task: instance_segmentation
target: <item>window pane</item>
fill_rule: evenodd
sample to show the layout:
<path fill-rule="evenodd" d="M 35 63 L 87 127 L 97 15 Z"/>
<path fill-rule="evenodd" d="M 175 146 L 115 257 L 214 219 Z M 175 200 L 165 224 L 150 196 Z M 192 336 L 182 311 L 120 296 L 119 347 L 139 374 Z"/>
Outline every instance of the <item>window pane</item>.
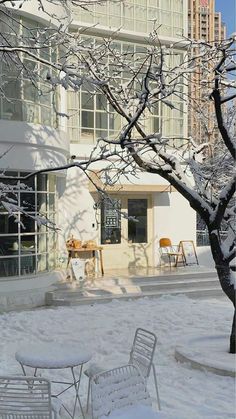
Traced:
<path fill-rule="evenodd" d="M 28 235 L 24 236 L 21 236 L 20 240 L 21 245 L 20 248 L 21 254 L 31 254 L 35 252 L 35 236 L 33 235 Z"/>
<path fill-rule="evenodd" d="M 106 110 L 107 108 L 107 102 L 105 96 L 104 96 L 100 94 L 96 95 L 96 106 L 98 110 Z"/>
<path fill-rule="evenodd" d="M 18 227 L 17 218 L 16 220 L 14 216 L 9 216 L 9 214 L 2 214 L 1 212 L 0 217 L 0 234 L 11 234 L 18 233 Z"/>
<path fill-rule="evenodd" d="M 35 176 L 34 176 L 30 177 L 30 178 L 26 180 L 23 180 L 20 182 L 27 186 L 33 190 L 35 190 Z M 22 172 L 21 171 L 20 176 L 24 177 L 28 174 L 29 174 L 31 173 Z"/>
<path fill-rule="evenodd" d="M 1 115 L 3 119 L 8 120 L 13 120 L 18 121 L 22 120 L 22 103 L 19 101 L 14 101 L 5 99 L 4 101 L 3 99 L 3 111 Z"/>
<path fill-rule="evenodd" d="M 21 257 L 20 260 L 21 270 L 20 268 L 21 274 L 22 275 L 31 274 L 35 272 L 35 256 L 30 254 L 29 255 Z"/>
<path fill-rule="evenodd" d="M 92 95 L 89 93 L 82 92 L 81 96 L 82 98 L 82 108 L 84 109 L 93 110 L 94 106 L 94 100 L 93 95 Z"/>
<path fill-rule="evenodd" d="M 96 128 L 105 129 L 107 128 L 108 122 L 107 113 L 97 112 L 96 115 Z"/>
<path fill-rule="evenodd" d="M 135 217 L 135 221 L 128 219 L 128 240 L 133 243 L 147 243 L 147 199 L 128 199 L 128 216 Z"/>
<path fill-rule="evenodd" d="M 121 201 L 116 199 L 103 199 L 101 207 L 101 244 L 113 244 L 121 242 L 121 216 L 120 212 L 121 206 Z"/>
<path fill-rule="evenodd" d="M 14 256 L 18 255 L 19 249 L 18 235 L 14 236 L 12 236 L 6 237 L 7 236 L 1 237 L 0 238 L 0 256 L 2 256 L 9 255 L 7 256 L 14 255 Z"/>
<path fill-rule="evenodd" d="M 20 217 L 21 222 L 20 229 L 21 233 L 30 233 L 35 232 L 35 220 L 23 214 L 21 214 Z"/>
<path fill-rule="evenodd" d="M 93 112 L 89 112 L 83 111 L 82 114 L 82 127 L 94 127 L 94 116 Z"/>
<path fill-rule="evenodd" d="M 55 191 L 56 181 L 56 176 L 54 175 L 50 175 L 48 176 L 49 180 L 49 192 L 53 192 Z"/>
<path fill-rule="evenodd" d="M 24 209 L 30 212 L 34 212 L 35 210 L 35 193 L 33 192 L 21 192 L 20 197 L 20 206 L 24 207 Z"/>
<path fill-rule="evenodd" d="M 40 191 L 46 191 L 47 189 L 47 175 L 38 175 L 37 178 L 37 190 Z"/>
<path fill-rule="evenodd" d="M 0 258 L 0 277 L 5 277 L 18 275 L 18 258 Z"/>

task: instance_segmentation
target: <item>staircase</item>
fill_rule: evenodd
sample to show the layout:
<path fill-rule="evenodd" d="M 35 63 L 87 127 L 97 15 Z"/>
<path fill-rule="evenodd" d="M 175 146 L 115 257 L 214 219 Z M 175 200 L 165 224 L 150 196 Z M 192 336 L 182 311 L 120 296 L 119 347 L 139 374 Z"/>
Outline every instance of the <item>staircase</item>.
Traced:
<path fill-rule="evenodd" d="M 76 280 L 71 283 L 63 282 L 56 284 L 55 290 L 46 293 L 46 305 L 59 306 L 64 305 L 69 306 L 83 304 L 105 303 L 115 299 L 129 300 L 130 298 L 135 299 L 144 297 L 157 298 L 163 295 L 173 295 L 184 294 L 191 298 L 217 298 L 225 296 L 222 291 L 215 271 L 207 271 L 197 272 L 176 273 L 162 274 L 150 276 L 131 276 L 123 277 L 117 276 L 95 279 L 93 282 L 85 281 L 79 284 Z"/>

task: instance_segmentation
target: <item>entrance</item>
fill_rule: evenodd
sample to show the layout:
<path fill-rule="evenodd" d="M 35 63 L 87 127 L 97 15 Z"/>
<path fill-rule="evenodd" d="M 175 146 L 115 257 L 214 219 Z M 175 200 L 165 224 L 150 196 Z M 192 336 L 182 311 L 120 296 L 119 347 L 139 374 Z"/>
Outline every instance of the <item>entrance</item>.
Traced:
<path fill-rule="evenodd" d="M 101 227 L 100 236 L 101 244 L 104 248 L 105 265 L 107 269 L 121 269 L 127 268 L 130 270 L 140 267 L 145 268 L 153 266 L 153 256 L 152 245 L 153 239 L 152 234 L 153 230 L 152 195 L 142 194 L 127 194 L 117 195 L 113 194 L 108 198 L 104 199 L 101 206 Z"/>

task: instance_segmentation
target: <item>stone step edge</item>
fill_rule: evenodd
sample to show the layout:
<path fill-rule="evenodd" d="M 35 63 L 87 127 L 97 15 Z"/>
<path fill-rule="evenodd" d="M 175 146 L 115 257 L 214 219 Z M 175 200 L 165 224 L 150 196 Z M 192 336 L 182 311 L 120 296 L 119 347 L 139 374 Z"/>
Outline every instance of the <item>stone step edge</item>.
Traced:
<path fill-rule="evenodd" d="M 168 282 L 162 283 L 157 282 L 151 283 L 138 283 L 140 284 L 125 283 L 117 285 L 110 285 L 110 289 L 107 289 L 108 285 L 104 284 L 106 288 L 92 287 L 94 288 L 88 287 L 80 287 L 79 284 L 77 288 L 69 289 L 67 288 L 63 290 L 59 288 L 53 291 L 56 294 L 65 294 L 72 297 L 76 293 L 85 291 L 90 292 L 108 291 L 114 289 L 112 288 L 118 289 L 116 288 L 124 289 L 130 287 L 135 287 L 144 289 L 150 287 L 162 288 L 166 287 L 166 289 L 171 289 L 172 287 L 176 288 L 176 284 L 177 285 L 187 290 L 192 288 L 195 284 L 200 285 L 195 289 L 200 289 L 205 286 L 204 282 L 208 283 L 208 287 L 215 287 L 219 286 L 220 289 L 220 284 L 218 280 L 214 281 L 208 280 L 199 283 L 195 281 L 183 282 L 185 281 L 180 281 L 174 284 Z"/>
<path fill-rule="evenodd" d="M 74 292 L 66 292 L 64 293 L 60 291 L 54 293 L 55 298 L 74 299 L 79 295 L 83 295 L 83 293 L 90 293 L 95 295 L 93 296 L 105 295 L 108 293 L 111 295 L 117 295 L 126 294 L 130 291 L 131 294 L 145 293 L 152 292 L 159 292 L 166 293 L 178 291 L 178 292 L 182 291 L 183 293 L 193 291 L 212 290 L 221 289 L 220 284 L 219 286 L 213 285 L 209 285 L 206 287 L 177 287 L 179 288 L 173 287 L 161 287 L 147 286 L 145 287 L 125 286 L 114 289 L 110 288 L 111 289 L 84 289 L 78 290 Z M 121 292 L 115 292 L 119 290 Z"/>
<path fill-rule="evenodd" d="M 100 285 L 105 286 L 120 286 L 120 287 L 128 285 L 132 286 L 159 285 L 169 285 L 174 286 L 180 284 L 193 284 L 198 283 L 200 284 L 206 282 L 218 283 L 219 282 L 218 278 L 207 278 L 187 280 L 183 279 L 179 280 L 175 280 L 174 282 L 166 280 L 151 280 L 148 278 L 141 280 L 141 282 L 129 282 L 133 280 L 124 280 L 124 282 L 120 282 L 119 284 L 114 284 L 115 279 L 111 279 L 103 280 L 100 281 Z M 65 283 L 65 287 L 64 289 L 61 283 L 57 289 L 59 292 L 61 288 L 65 290 L 65 291 L 69 291 L 74 292 L 78 286 L 79 289 L 81 285 L 75 281 L 75 287 L 73 286 L 73 282 L 70 287 L 70 285 Z M 91 288 L 89 289 L 100 289 L 98 285 L 97 287 Z M 56 287 L 59 284 L 55 284 Z M 99 282 L 98 280 L 95 282 Z M 82 280 L 81 283 L 83 284 Z M 85 284 L 86 286 L 86 281 Z"/>
<path fill-rule="evenodd" d="M 208 293 L 212 294 L 217 293 L 217 295 L 222 294 L 223 297 L 224 294 L 221 288 L 208 288 L 204 289 L 194 289 L 186 290 L 184 293 L 183 290 L 176 290 L 167 292 L 163 291 L 159 292 L 131 293 L 126 294 L 126 293 L 119 294 L 105 295 L 87 296 L 83 296 L 77 299 L 73 299 L 73 304 L 80 303 L 92 303 L 101 301 L 102 302 L 108 302 L 114 299 L 126 299 L 150 297 L 156 297 L 166 295 L 176 295 L 181 294 L 185 295 L 192 294 L 197 294 Z M 53 292 L 49 292 L 45 294 L 46 305 L 49 301 L 50 303 L 49 305 L 53 304 L 57 305 L 57 303 L 62 303 L 69 306 L 72 302 L 68 299 L 56 298 L 55 300 L 53 297 Z"/>

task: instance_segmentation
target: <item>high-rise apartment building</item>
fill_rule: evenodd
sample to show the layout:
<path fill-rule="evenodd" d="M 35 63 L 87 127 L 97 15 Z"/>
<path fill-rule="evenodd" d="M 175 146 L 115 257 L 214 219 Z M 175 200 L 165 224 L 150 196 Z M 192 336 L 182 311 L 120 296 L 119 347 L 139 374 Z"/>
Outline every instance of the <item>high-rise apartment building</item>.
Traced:
<path fill-rule="evenodd" d="M 226 38 L 226 29 L 225 25 L 222 21 L 221 13 L 215 11 L 215 0 L 188 0 L 188 34 L 189 38 L 197 40 L 201 39 L 210 42 L 219 41 Z"/>
<path fill-rule="evenodd" d="M 221 13 L 215 11 L 215 0 L 188 0 L 188 38 L 195 40 L 202 40 L 211 43 L 218 42 L 226 38 L 226 27 L 222 20 Z M 201 103 L 201 112 L 195 112 L 190 105 L 189 110 L 189 134 L 199 142 L 208 134 L 208 139 L 213 140 L 215 135 L 214 130 L 214 119 L 212 118 L 213 112 L 213 105 L 207 101 L 204 110 Z M 201 102 L 201 98 L 204 93 L 200 84 L 201 75 L 199 72 L 193 75 L 191 86 L 189 88 L 190 92 L 189 96 L 194 102 L 195 106 Z M 199 120 L 204 119 L 204 124 Z"/>

